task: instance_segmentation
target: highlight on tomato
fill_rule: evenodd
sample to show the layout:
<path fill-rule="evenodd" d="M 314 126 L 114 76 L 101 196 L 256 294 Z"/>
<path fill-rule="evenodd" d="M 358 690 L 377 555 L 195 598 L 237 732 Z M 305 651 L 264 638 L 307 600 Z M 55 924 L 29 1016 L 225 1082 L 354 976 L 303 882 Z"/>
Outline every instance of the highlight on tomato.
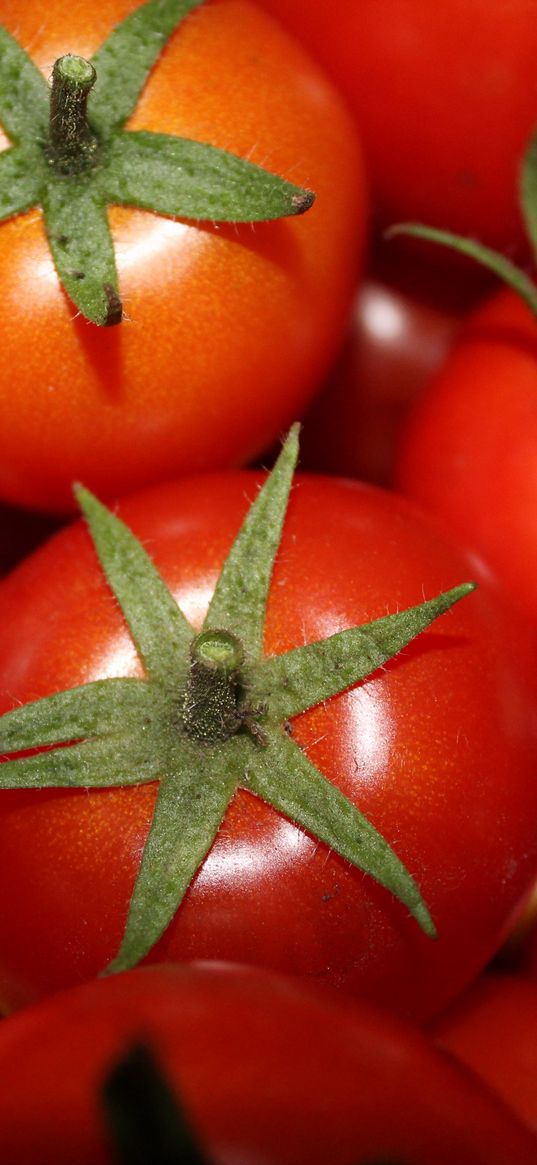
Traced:
<path fill-rule="evenodd" d="M 0 1096 L 0 1149 L 2 1160 L 37 1165 L 53 1160 L 60 1165 L 100 1165 L 158 1159 L 159 1143 L 167 1149 L 162 1161 L 183 1160 L 202 1165 L 226 1165 L 239 1160 L 246 1165 L 365 1165 L 378 1160 L 417 1165 L 515 1165 L 534 1165 L 536 1140 L 500 1101 L 435 1048 L 422 1034 L 367 1005 L 307 989 L 293 980 L 256 969 L 220 964 L 194 964 L 145 967 L 59 994 L 5 1021 L 0 1027 L 0 1069 L 4 1083 Z"/>
<path fill-rule="evenodd" d="M 142 492 L 111 513 L 85 489 L 78 492 L 87 520 L 59 533 L 1 583 L 0 704 L 0 785 L 0 999 L 8 1011 L 51 991 L 145 961 L 223 958 L 270 967 L 383 1003 L 391 1010 L 422 1020 L 437 1012 L 476 975 L 497 947 L 537 867 L 534 701 L 535 670 L 525 633 L 513 625 L 484 585 L 474 593 L 468 563 L 397 496 L 331 478 L 299 477 L 285 514 L 296 450 L 294 431 L 260 493 L 256 472 L 201 476 Z"/>
<path fill-rule="evenodd" d="M 79 479 L 105 497 L 183 472 L 232 465 L 260 454 L 302 410 L 323 376 L 337 347 L 360 265 L 366 223 L 362 158 L 353 122 L 332 84 L 293 39 L 248 0 L 170 0 L 165 4 L 117 0 L 100 7 L 83 0 L 67 9 L 61 0 L 15 1 L 7 7 L 0 36 L 0 122 L 6 132 L 0 157 L 0 275 L 3 291 L 0 319 L 4 358 L 0 375 L 0 495 L 7 501 L 61 513 L 73 508 L 71 483 Z"/>

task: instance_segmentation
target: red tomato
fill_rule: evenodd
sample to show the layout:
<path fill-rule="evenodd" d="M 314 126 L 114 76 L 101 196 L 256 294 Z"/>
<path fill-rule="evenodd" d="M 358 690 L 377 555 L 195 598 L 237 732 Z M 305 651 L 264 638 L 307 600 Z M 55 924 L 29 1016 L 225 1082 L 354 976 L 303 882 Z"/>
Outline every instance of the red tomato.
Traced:
<path fill-rule="evenodd" d="M 370 680 L 295 719 L 294 737 L 321 772 L 334 781 L 388 840 L 417 881 L 438 930 L 438 941 L 429 939 L 391 894 L 246 791 L 236 793 L 212 848 L 167 931 L 148 957 L 152 961 L 214 958 L 253 963 L 292 973 L 386 1004 L 391 1010 L 422 1019 L 438 1011 L 476 974 L 499 945 L 513 910 L 537 869 L 537 743 L 534 730 L 535 670 L 526 635 L 510 625 L 484 586 L 462 602 Z M 0 998 L 7 1009 L 99 974 L 117 952 L 155 802 L 156 785 L 106 790 L 3 791 L 0 800 Z M 419 602 L 469 578 L 469 563 L 396 496 L 348 482 L 303 476 L 293 491 L 268 603 L 264 649 L 270 655 Z M 101 572 L 87 530 L 81 522 L 55 536 L 0 584 L 0 710 L 97 678 L 142 673 L 133 643 Z M 202 476 L 145 491 L 121 503 L 120 512 L 150 553 L 187 617 L 199 628 L 224 559 L 257 487 L 254 472 Z"/>
<path fill-rule="evenodd" d="M 336 0 L 332 3 L 303 5 L 302 0 L 262 0 L 262 6 L 278 17 L 313 51 L 340 85 L 356 116 L 371 172 L 375 207 L 380 225 L 411 219 L 476 237 L 494 247 L 510 251 L 524 238 L 517 206 L 518 166 L 537 119 L 534 62 L 537 50 L 537 0 L 512 0 L 507 4 L 492 4 L 487 0 L 447 0 L 434 4 L 429 0 Z"/>
<path fill-rule="evenodd" d="M 424 265 L 389 259 L 376 259 L 368 277 L 357 295 L 344 347 L 324 389 L 315 399 L 305 415 L 301 445 L 303 466 L 309 470 L 342 474 L 383 485 L 391 484 L 395 451 L 401 429 L 412 405 L 432 375 L 441 365 L 454 341 L 464 312 L 476 303 L 478 293 L 475 287 L 460 286 L 460 280 L 448 280 Z"/>
<path fill-rule="evenodd" d="M 361 160 L 353 125 L 336 92 L 311 60 L 271 19 L 244 0 L 209 1 L 184 21 L 167 45 L 126 128 L 176 134 L 224 147 L 316 191 L 316 205 L 304 217 L 250 226 L 194 225 L 124 208 L 113 208 L 110 215 L 127 318 L 118 328 L 101 329 L 73 316 L 73 307 L 60 288 L 36 210 L 0 225 L 1 330 L 4 356 L 0 378 L 0 495 L 13 502 L 59 511 L 72 508 L 71 482 L 80 479 L 106 496 L 194 469 L 226 466 L 257 455 L 298 415 L 321 379 L 338 344 L 357 273 L 364 236 L 364 187 Z M 83 0 L 67 8 L 61 0 L 11 0 L 2 18 L 49 78 L 54 59 L 67 51 L 91 56 L 117 22 L 138 6 L 135 0 L 113 0 L 102 6 Z"/>
<path fill-rule="evenodd" d="M 498 1094 L 533 1131 L 537 1133 L 537 983 L 526 976 L 488 974 L 483 977 L 436 1022 L 431 1032 L 440 1047 L 455 1055 L 463 1064 L 470 1068 Z"/>
<path fill-rule="evenodd" d="M 418 402 L 402 442 L 396 476 L 398 486 L 441 519 L 459 542 L 480 554 L 519 607 L 537 623 L 537 526 L 534 519 L 537 503 L 537 326 L 529 310 L 512 291 L 502 291 L 473 316 L 441 372 Z"/>
<path fill-rule="evenodd" d="M 417 1165 L 533 1165 L 536 1140 L 475 1081 L 460 1072 L 419 1033 L 362 1004 L 353 1005 L 305 991 L 289 979 L 223 964 L 148 967 L 62 994 L 5 1022 L 0 1031 L 0 1069 L 4 1083 L 0 1096 L 0 1150 L 3 1161 L 23 1165 L 111 1165 L 115 1161 L 97 1100 L 106 1076 L 134 1041 L 148 1041 L 189 1118 L 205 1161 L 223 1165 L 323 1165 L 364 1165 L 380 1159 Z"/>

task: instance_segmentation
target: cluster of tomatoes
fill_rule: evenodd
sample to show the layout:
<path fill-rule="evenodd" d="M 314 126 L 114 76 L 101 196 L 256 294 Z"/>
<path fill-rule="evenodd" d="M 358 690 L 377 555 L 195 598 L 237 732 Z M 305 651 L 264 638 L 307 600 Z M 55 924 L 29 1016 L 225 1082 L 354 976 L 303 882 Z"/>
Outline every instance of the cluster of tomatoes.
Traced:
<path fill-rule="evenodd" d="M 531 912 L 537 869 L 537 325 L 527 305 L 468 262 L 413 241 L 384 241 L 386 226 L 407 219 L 470 236 L 530 269 L 533 259 L 517 197 L 518 171 L 536 123 L 537 1 L 340 0 L 306 6 L 299 0 L 109 0 L 105 3 L 11 0 L 0 8 L 0 120 L 7 134 L 0 153 L 0 449 L 0 714 L 92 682 L 145 675 L 126 606 L 117 603 L 75 503 L 72 483 L 81 482 L 118 513 L 143 546 L 195 631 L 200 629 L 224 563 L 282 437 L 293 421 L 302 420 L 300 471 L 291 494 L 266 606 L 263 653 L 273 657 L 411 607 L 474 578 L 478 588 L 364 680 L 293 718 L 283 730 L 389 843 L 416 882 L 435 926 L 431 938 L 390 891 L 246 788 L 238 788 L 175 916 L 139 967 L 102 977 L 118 950 L 156 804 L 158 781 L 98 788 L 1 787 L 0 812 L 0 1156 L 7 1165 L 138 1165 L 375 1165 L 534 1165 L 537 1158 L 537 931 Z M 143 54 L 145 17 L 170 23 L 125 129 L 142 143 L 157 134 L 210 143 L 316 195 L 306 212 L 269 221 L 199 221 L 114 203 L 108 213 L 124 317 L 115 327 L 85 320 L 62 285 L 52 255 L 70 240 L 53 236 L 51 195 L 26 199 L 16 160 L 33 157 L 27 142 L 35 74 L 18 45 L 47 79 L 62 54 L 76 54 L 114 71 L 100 44 L 141 11 L 130 48 Z M 70 178 L 59 180 L 68 206 Z"/>

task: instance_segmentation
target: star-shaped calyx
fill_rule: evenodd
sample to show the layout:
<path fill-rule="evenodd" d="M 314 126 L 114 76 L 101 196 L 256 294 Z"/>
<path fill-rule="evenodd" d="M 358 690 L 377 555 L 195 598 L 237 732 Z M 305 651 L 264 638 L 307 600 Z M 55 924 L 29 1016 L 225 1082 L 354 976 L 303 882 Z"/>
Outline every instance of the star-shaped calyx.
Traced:
<path fill-rule="evenodd" d="M 186 15 L 201 4 L 203 0 L 149 0 L 118 25 L 91 60 L 68 54 L 55 62 L 51 87 L 15 38 L 0 25 L 0 121 L 13 145 L 0 154 L 0 221 L 37 206 L 42 208 L 47 236 L 59 278 L 75 306 L 89 320 L 101 326 L 120 323 L 122 312 L 113 245 L 105 208 L 110 204 L 137 207 L 175 218 L 217 222 L 255 222 L 303 213 L 313 204 L 314 194 L 230 153 L 203 143 L 160 133 L 124 131 L 124 125 L 133 112 L 147 78 L 168 39 Z"/>
<path fill-rule="evenodd" d="M 140 543 L 123 523 L 84 488 L 76 490 L 102 569 L 124 615 L 145 671 L 145 678 L 116 678 L 96 681 L 16 709 L 0 718 L 0 751 L 4 756 L 43 746 L 66 745 L 0 763 L 0 788 L 75 787 L 111 787 L 160 782 L 155 811 L 133 893 L 121 947 L 109 970 L 127 969 L 144 957 L 167 927 L 215 838 L 227 808 L 238 788 L 249 790 L 387 888 L 404 904 L 427 934 L 434 936 L 434 925 L 414 879 L 385 840 L 348 798 L 316 769 L 289 733 L 289 720 L 368 677 L 473 588 L 473 583 L 463 584 L 421 604 L 273 657 L 263 654 L 263 629 L 274 560 L 279 546 L 297 454 L 297 427 L 290 432 L 275 466 L 250 509 L 223 566 L 201 632 L 195 633 Z"/>

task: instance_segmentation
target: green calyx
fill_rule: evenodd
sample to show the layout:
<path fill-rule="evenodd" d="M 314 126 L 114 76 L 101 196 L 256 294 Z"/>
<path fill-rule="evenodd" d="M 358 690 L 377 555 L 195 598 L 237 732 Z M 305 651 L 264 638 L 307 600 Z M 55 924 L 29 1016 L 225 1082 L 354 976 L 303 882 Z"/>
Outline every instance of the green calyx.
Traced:
<path fill-rule="evenodd" d="M 370 676 L 476 585 L 468 582 L 419 605 L 276 656 L 263 654 L 263 630 L 274 561 L 278 550 L 298 451 L 298 433 L 293 427 L 274 468 L 249 511 L 222 568 L 201 632 L 196 635 L 143 548 L 127 527 L 84 488 L 76 489 L 104 575 L 120 606 L 144 668 L 145 679 L 119 678 L 93 682 L 19 708 L 0 718 L 0 751 L 7 757 L 0 766 L 0 788 L 82 787 L 91 789 L 159 782 L 156 806 L 131 902 L 122 945 L 108 972 L 130 968 L 147 954 L 169 923 L 216 836 L 229 803 L 239 788 L 250 791 L 388 889 L 410 912 L 427 935 L 435 936 L 434 925 L 416 882 L 391 847 L 351 801 L 314 767 L 289 733 L 289 720 Z M 64 746 L 18 757 L 16 753 L 54 745 Z"/>
<path fill-rule="evenodd" d="M 51 89 L 26 52 L 6 29 L 0 26 L 0 120 L 13 146 L 0 153 L 0 221 L 38 206 L 42 208 L 48 240 L 60 281 L 79 312 L 96 325 L 111 325 L 121 322 L 122 310 L 113 245 L 107 218 L 107 205 L 138 207 L 169 217 L 212 222 L 256 222 L 304 213 L 314 202 L 314 194 L 228 152 L 203 143 L 159 133 L 125 131 L 123 127 L 135 109 L 140 93 L 168 38 L 203 0 L 149 0 L 116 26 L 91 61 L 68 53 L 54 65 Z"/>

